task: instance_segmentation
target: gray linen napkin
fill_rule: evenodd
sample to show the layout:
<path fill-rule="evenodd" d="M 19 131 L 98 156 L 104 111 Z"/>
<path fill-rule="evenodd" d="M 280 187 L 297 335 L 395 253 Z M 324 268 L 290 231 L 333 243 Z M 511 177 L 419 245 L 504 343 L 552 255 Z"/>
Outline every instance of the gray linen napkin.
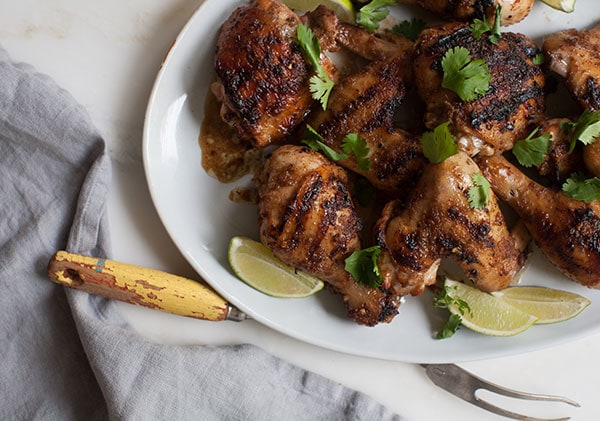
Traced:
<path fill-rule="evenodd" d="M 103 141 L 84 111 L 68 93 L 27 65 L 12 63 L 6 53 L 0 48 L 0 307 L 1 350 L 0 367 L 0 419 L 184 419 L 205 420 L 303 419 L 320 420 L 350 419 L 379 420 L 400 418 L 367 396 L 281 360 L 252 345 L 219 347 L 201 346 L 165 346 L 149 343 L 129 329 L 112 302 L 77 291 L 67 290 L 50 282 L 46 275 L 47 262 L 55 250 L 66 248 L 72 252 L 110 257 L 105 205 L 109 185 L 110 163 Z"/>

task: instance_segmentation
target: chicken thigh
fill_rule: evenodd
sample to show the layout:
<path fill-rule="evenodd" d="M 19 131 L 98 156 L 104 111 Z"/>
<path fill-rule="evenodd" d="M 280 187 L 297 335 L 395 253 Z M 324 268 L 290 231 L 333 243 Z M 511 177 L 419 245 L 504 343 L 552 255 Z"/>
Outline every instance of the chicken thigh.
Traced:
<path fill-rule="evenodd" d="M 465 274 L 482 291 L 495 291 L 509 286 L 521 271 L 527 256 L 527 242 L 513 236 L 508 229 L 495 197 L 491 192 L 488 203 L 481 209 L 472 207 L 469 202 L 469 191 L 475 184 L 472 176 L 481 172 L 471 158 L 460 151 L 440 164 L 428 164 L 405 206 L 397 201 L 387 205 L 375 229 L 376 243 L 382 247 L 379 264 L 385 287 L 394 289 L 398 293 L 420 294 L 427 286 L 435 283 L 438 269 L 443 258 L 452 258 L 463 270 Z"/>
<path fill-rule="evenodd" d="M 414 63 L 415 83 L 422 99 L 426 104 L 425 124 L 430 129 L 450 120 L 450 129 L 456 137 L 460 148 L 472 156 L 480 153 L 491 155 L 498 151 L 510 150 L 516 140 L 526 138 L 531 131 L 532 126 L 542 119 L 544 110 L 544 93 L 545 79 L 541 66 L 533 64 L 533 59 L 539 51 L 532 40 L 521 34 L 503 33 L 497 45 L 490 42 L 485 33 L 479 40 L 475 38 L 468 24 L 458 23 L 451 23 L 428 29 L 421 32 L 416 44 L 417 56 Z M 482 59 L 487 63 L 491 77 L 489 90 L 472 101 L 464 101 L 454 92 L 442 86 L 443 74 L 441 60 L 449 49 L 460 46 L 466 48 L 473 60 Z"/>
<path fill-rule="evenodd" d="M 239 136 L 259 148 L 281 140 L 293 131 L 309 112 L 314 101 L 309 90 L 309 79 L 315 73 L 296 41 L 296 30 L 301 20 L 293 11 L 280 2 L 269 0 L 252 0 L 248 4 L 237 8 L 221 27 L 217 42 L 214 66 L 218 80 L 211 88 L 222 104 L 221 117 L 236 129 Z M 323 67 L 333 75 L 334 67 L 323 53 L 321 59 Z"/>
<path fill-rule="evenodd" d="M 284 145 L 275 150 L 254 178 L 259 194 L 259 229 L 261 241 L 273 251 L 274 255 L 286 263 L 324 280 L 330 289 L 341 295 L 348 309 L 350 317 L 360 324 L 369 325 L 390 321 L 396 314 L 401 299 L 384 288 L 375 288 L 357 283 L 345 269 L 345 259 L 353 252 L 361 249 L 360 233 L 362 225 L 348 191 L 347 175 L 343 169 L 307 147 Z"/>
<path fill-rule="evenodd" d="M 495 193 L 512 207 L 521 218 L 538 246 L 552 264 L 569 278 L 583 285 L 594 288 L 600 288 L 600 201 L 588 203 L 570 198 L 560 191 L 545 187 L 531 180 L 503 157 L 498 155 L 489 157 L 478 157 L 477 161 L 483 173 L 489 181 Z"/>

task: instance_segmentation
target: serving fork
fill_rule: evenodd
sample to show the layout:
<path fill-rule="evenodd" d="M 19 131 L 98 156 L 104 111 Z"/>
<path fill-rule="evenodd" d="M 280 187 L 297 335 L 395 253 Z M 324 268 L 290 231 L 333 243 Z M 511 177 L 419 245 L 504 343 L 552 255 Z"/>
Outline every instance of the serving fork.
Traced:
<path fill-rule="evenodd" d="M 478 390 L 485 390 L 505 397 L 529 400 L 562 402 L 577 407 L 581 406 L 576 402 L 565 397 L 541 394 L 537 394 L 518 391 L 510 389 L 491 383 L 472 374 L 454 364 L 421 364 L 425 369 L 427 375 L 434 384 L 465 401 L 491 412 L 511 419 L 530 421 L 561 421 L 570 419 L 569 417 L 555 418 L 540 418 L 532 417 L 510 411 L 499 407 L 477 396 Z"/>

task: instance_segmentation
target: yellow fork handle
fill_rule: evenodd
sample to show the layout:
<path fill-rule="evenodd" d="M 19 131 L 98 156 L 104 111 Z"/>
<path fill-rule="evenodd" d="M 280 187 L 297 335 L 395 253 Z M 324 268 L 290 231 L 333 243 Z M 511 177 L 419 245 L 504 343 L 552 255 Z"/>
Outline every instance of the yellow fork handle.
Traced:
<path fill-rule="evenodd" d="M 230 304 L 207 285 L 203 283 L 157 270 L 121 263 L 106 259 L 80 255 L 58 250 L 48 264 L 48 276 L 56 283 L 104 297 L 184 316 L 213 321 L 221 321 L 227 319 L 242 320 L 246 317 L 242 312 L 230 306 Z"/>

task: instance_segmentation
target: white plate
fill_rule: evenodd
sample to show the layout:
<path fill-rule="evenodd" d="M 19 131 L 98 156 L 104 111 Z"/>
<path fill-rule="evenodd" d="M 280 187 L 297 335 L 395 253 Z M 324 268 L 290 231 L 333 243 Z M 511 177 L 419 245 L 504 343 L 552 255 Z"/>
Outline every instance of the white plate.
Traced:
<path fill-rule="evenodd" d="M 178 36 L 159 73 L 149 103 L 144 130 L 144 163 L 151 195 L 161 219 L 180 251 L 204 279 L 232 303 L 262 323 L 295 338 L 327 348 L 357 355 L 409 362 L 454 362 L 503 356 L 542 348 L 581 337 L 600 328 L 600 291 L 593 291 L 579 286 L 561 276 L 540 255 L 535 255 L 524 278 L 524 283 L 543 285 L 574 291 L 590 298 L 593 302 L 579 317 L 559 324 L 533 327 L 523 334 L 509 338 L 485 337 L 462 328 L 452 339 L 434 340 L 431 333 L 448 317 L 446 311 L 432 308 L 430 294 L 408 299 L 400 308 L 400 313 L 391 324 L 374 327 L 359 326 L 345 316 L 345 310 L 339 298 L 325 291 L 307 299 L 291 300 L 271 298 L 248 287 L 231 273 L 226 258 L 228 241 L 232 236 L 243 235 L 258 238 L 255 206 L 235 204 L 227 199 L 233 185 L 224 185 L 206 175 L 202 168 L 198 139 L 205 96 L 213 77 L 212 62 L 217 31 L 220 25 L 242 1 L 236 0 L 206 0 Z M 575 14 L 566 15 L 538 3 L 525 22 L 506 30 L 524 32 L 539 40 L 544 34 L 570 27 L 584 28 L 595 22 L 594 0 L 578 0 Z M 404 19 L 408 9 L 398 7 L 394 13 Z"/>

